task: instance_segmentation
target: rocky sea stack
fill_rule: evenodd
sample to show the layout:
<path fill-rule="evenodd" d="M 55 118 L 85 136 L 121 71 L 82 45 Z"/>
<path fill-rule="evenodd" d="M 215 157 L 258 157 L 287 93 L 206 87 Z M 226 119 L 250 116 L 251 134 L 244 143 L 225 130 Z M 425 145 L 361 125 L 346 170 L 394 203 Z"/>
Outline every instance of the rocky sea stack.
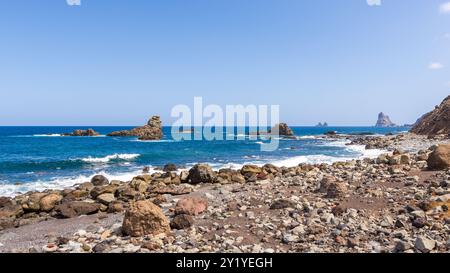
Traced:
<path fill-rule="evenodd" d="M 268 132 L 271 134 L 276 132 L 278 128 L 278 134 L 281 136 L 289 137 L 293 137 L 294 135 L 294 134 L 291 128 L 285 123 L 281 123 L 276 125 Z"/>
<path fill-rule="evenodd" d="M 153 116 L 148 122 L 145 126 L 137 127 L 131 130 L 116 131 L 109 134 L 107 135 L 110 136 L 117 137 L 121 137 L 134 136 L 139 138 L 139 140 L 159 140 L 161 139 L 163 135 L 162 130 L 162 123 L 159 116 Z"/>
<path fill-rule="evenodd" d="M 375 126 L 376 127 L 393 127 L 398 126 L 395 124 L 391 121 L 389 116 L 384 114 L 382 111 L 381 113 L 379 113 L 377 122 Z"/>
<path fill-rule="evenodd" d="M 429 135 L 450 134 L 450 96 L 446 97 L 439 106 L 436 106 L 434 110 L 426 114 L 420 118 L 412 128 L 411 132 L 422 135 Z"/>

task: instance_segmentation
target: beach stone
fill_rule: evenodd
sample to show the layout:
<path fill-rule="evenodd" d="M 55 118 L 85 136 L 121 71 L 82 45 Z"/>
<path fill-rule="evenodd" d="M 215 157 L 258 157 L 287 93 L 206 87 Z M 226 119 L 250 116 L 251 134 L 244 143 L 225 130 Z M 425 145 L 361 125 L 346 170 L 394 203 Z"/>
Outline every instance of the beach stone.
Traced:
<path fill-rule="evenodd" d="M 114 194 L 110 193 L 105 193 L 103 194 L 102 194 L 97 197 L 97 201 L 105 205 L 109 205 L 111 202 L 115 201 L 115 199 Z"/>
<path fill-rule="evenodd" d="M 192 216 L 186 214 L 182 214 L 180 215 L 176 215 L 172 220 L 170 224 L 171 228 L 180 230 L 185 229 L 190 227 L 194 224 L 194 220 Z"/>
<path fill-rule="evenodd" d="M 130 208 L 126 211 L 122 226 L 122 229 L 124 233 L 133 237 L 138 237 L 148 235 L 156 235 L 170 231 L 170 226 L 169 221 L 160 208 L 151 202 L 146 200 L 138 201 L 130 203 Z"/>
<path fill-rule="evenodd" d="M 188 182 L 192 184 L 205 183 L 212 183 L 216 182 L 217 176 L 216 174 L 209 165 L 205 164 L 198 164 L 194 166 L 189 170 Z"/>
<path fill-rule="evenodd" d="M 409 165 L 411 162 L 411 158 L 409 154 L 402 154 L 400 159 L 400 163 L 404 165 Z"/>
<path fill-rule="evenodd" d="M 40 209 L 40 199 L 46 195 L 46 193 L 37 193 L 37 192 L 29 195 L 26 199 L 24 203 L 22 203 L 22 207 L 25 212 L 38 212 Z"/>
<path fill-rule="evenodd" d="M 56 206 L 55 209 L 61 217 L 66 218 L 72 218 L 81 215 L 86 215 L 93 214 L 99 211 L 100 209 L 100 204 L 80 201 L 74 201 L 72 202 L 64 203 Z"/>
<path fill-rule="evenodd" d="M 424 236 L 419 236 L 415 241 L 415 248 L 420 251 L 424 253 L 427 253 L 431 251 L 435 248 L 436 244 L 436 242 L 435 241 Z"/>
<path fill-rule="evenodd" d="M 142 176 L 137 176 L 139 177 L 134 177 L 131 182 L 130 185 L 133 189 L 141 193 L 145 193 L 146 192 L 148 188 L 150 183 Z"/>
<path fill-rule="evenodd" d="M 189 172 L 187 171 L 181 171 L 180 174 L 180 179 L 181 183 L 186 183 L 188 182 Z"/>
<path fill-rule="evenodd" d="M 280 172 L 281 172 L 281 168 L 278 167 L 272 164 L 266 164 L 262 167 L 263 171 L 264 171 L 269 174 L 276 174 Z"/>
<path fill-rule="evenodd" d="M 15 226 L 15 218 L 11 217 L 1 217 L 0 215 L 0 230 L 12 228 Z"/>
<path fill-rule="evenodd" d="M 91 179 L 91 183 L 95 186 L 103 186 L 109 184 L 109 181 L 105 176 L 101 175 L 96 175 Z"/>
<path fill-rule="evenodd" d="M 87 191 L 91 191 L 94 187 L 94 185 L 90 182 L 85 182 L 80 184 L 79 184 L 77 188 L 78 190 Z"/>
<path fill-rule="evenodd" d="M 166 172 L 170 172 L 177 171 L 177 169 L 178 169 L 176 165 L 172 163 L 168 163 L 170 164 L 166 164 L 163 168 L 163 171 Z"/>
<path fill-rule="evenodd" d="M 427 161 L 428 167 L 431 170 L 444 170 L 450 167 L 450 144 L 441 144 L 430 154 Z"/>
<path fill-rule="evenodd" d="M 7 197 L 0 197 L 0 208 L 6 207 L 7 206 L 11 206 L 15 203 L 11 198 Z"/>
<path fill-rule="evenodd" d="M 263 172 L 263 170 L 262 168 L 255 165 L 244 165 L 241 169 L 241 174 L 247 179 L 253 176 L 257 176 L 259 174 Z"/>
<path fill-rule="evenodd" d="M 288 208 L 295 208 L 296 206 L 295 202 L 294 202 L 290 200 L 284 199 L 280 199 L 273 202 L 270 207 L 271 210 L 283 209 Z"/>
<path fill-rule="evenodd" d="M 52 243 L 48 244 L 44 246 L 42 247 L 44 248 L 42 248 L 44 252 L 49 253 L 56 252 L 58 250 L 58 246 L 55 244 Z"/>
<path fill-rule="evenodd" d="M 95 245 L 92 250 L 95 253 L 102 253 L 106 252 L 110 250 L 110 243 L 106 241 L 104 241 Z"/>
<path fill-rule="evenodd" d="M 329 185 L 332 183 L 335 183 L 335 179 L 334 177 L 326 176 L 325 177 L 324 176 L 320 182 L 319 190 L 317 190 L 321 193 L 327 193 Z"/>
<path fill-rule="evenodd" d="M 193 190 L 191 186 L 189 185 L 178 185 L 173 184 L 169 185 L 158 185 L 154 187 L 149 187 L 148 192 L 156 194 L 162 194 L 179 195 L 183 195 L 191 193 Z"/>
<path fill-rule="evenodd" d="M 47 195 L 46 195 L 40 199 L 40 209 L 43 211 L 48 212 L 54 209 L 55 207 L 63 198 L 60 194 L 56 193 L 51 193 Z"/>
<path fill-rule="evenodd" d="M 347 187 L 344 183 L 338 182 L 333 182 L 329 184 L 327 189 L 327 193 L 326 197 L 329 198 L 340 198 L 344 197 L 347 193 L 348 192 Z"/>
<path fill-rule="evenodd" d="M 204 212 L 208 207 L 208 203 L 207 199 L 201 197 L 195 196 L 193 197 L 187 197 L 182 199 L 177 202 L 175 209 L 175 214 L 177 215 L 182 214 L 195 215 L 193 216 L 198 215 Z"/>
<path fill-rule="evenodd" d="M 78 190 L 74 190 L 67 192 L 69 193 L 64 194 L 64 200 L 67 201 L 73 201 L 80 200 L 84 199 L 89 196 L 89 191 L 85 190 L 81 190 L 77 189 Z"/>
<path fill-rule="evenodd" d="M 24 212 L 22 207 L 23 206 L 15 204 L 17 205 L 8 205 L 1 208 L 0 209 L 0 218 L 17 218 L 23 215 Z"/>
<path fill-rule="evenodd" d="M 118 186 L 110 184 L 102 186 L 95 186 L 90 192 L 91 197 L 95 199 L 96 198 L 100 195 L 104 194 L 109 193 L 114 195 L 118 188 Z"/>
<path fill-rule="evenodd" d="M 118 200 L 114 201 L 113 201 L 108 204 L 108 213 L 119 213 L 124 211 L 125 209 L 124 203 L 121 201 L 116 201 Z"/>

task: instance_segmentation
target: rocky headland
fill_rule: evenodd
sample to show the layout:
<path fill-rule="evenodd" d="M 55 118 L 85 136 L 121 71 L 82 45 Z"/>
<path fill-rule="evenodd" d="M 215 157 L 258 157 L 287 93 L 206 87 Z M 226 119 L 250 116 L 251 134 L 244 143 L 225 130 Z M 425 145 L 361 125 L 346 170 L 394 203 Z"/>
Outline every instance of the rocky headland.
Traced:
<path fill-rule="evenodd" d="M 411 130 L 411 132 L 418 134 L 425 135 L 436 135 L 443 134 L 450 135 L 450 96 L 446 97 L 439 106 L 436 106 L 434 110 L 428 113 L 423 116 L 416 122 Z"/>
<path fill-rule="evenodd" d="M 89 181 L 69 189 L 26 193 L 12 198 L 0 197 L 0 251 L 7 252 L 264 252 L 443 252 L 450 252 L 450 217 L 449 210 L 450 200 L 449 139 L 443 136 L 430 138 L 413 134 L 403 134 L 394 136 L 349 136 L 331 135 L 322 137 L 339 139 L 348 138 L 351 142 L 366 145 L 368 149 L 382 147 L 388 151 L 377 158 L 322 164 L 303 164 L 288 168 L 267 164 L 263 166 L 247 165 L 239 170 L 225 169 L 214 171 L 209 165 L 199 164 L 186 171 L 179 171 L 172 163 L 164 167 L 165 171 L 140 175 L 129 181 L 109 181 L 105 176 L 95 176 Z"/>
<path fill-rule="evenodd" d="M 163 137 L 162 128 L 162 123 L 159 116 L 152 116 L 149 120 L 145 126 L 137 127 L 131 130 L 125 130 L 113 132 L 107 135 L 113 137 L 129 137 L 131 136 L 138 137 L 139 140 L 159 140 Z"/>

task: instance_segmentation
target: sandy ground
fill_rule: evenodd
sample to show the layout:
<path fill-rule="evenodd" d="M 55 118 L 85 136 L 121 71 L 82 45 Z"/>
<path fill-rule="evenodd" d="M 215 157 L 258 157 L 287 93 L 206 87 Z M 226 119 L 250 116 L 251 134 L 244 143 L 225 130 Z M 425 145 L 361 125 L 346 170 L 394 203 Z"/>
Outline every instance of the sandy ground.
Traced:
<path fill-rule="evenodd" d="M 12 229 L 8 229 L 0 232 L 0 252 L 17 252 L 13 250 L 36 248 L 39 251 L 48 241 L 48 237 L 52 236 L 59 237 L 70 237 L 79 230 L 97 230 L 102 226 L 110 226 L 115 223 L 121 222 L 123 218 L 123 214 L 97 214 L 95 215 L 91 215 L 68 219 L 54 219 L 37 223 L 31 225 L 27 225 Z"/>

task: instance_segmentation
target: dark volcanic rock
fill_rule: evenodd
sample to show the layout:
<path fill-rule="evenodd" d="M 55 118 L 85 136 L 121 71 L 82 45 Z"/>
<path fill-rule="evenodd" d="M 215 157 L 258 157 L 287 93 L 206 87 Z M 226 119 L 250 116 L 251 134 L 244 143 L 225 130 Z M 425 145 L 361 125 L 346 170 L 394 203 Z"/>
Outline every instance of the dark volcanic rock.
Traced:
<path fill-rule="evenodd" d="M 176 170 L 178 169 L 177 166 L 175 164 L 169 163 L 170 164 L 166 164 L 163 168 L 163 171 L 166 172 L 178 171 Z"/>
<path fill-rule="evenodd" d="M 105 176 L 101 175 L 97 175 L 95 176 L 91 179 L 91 183 L 95 186 L 101 186 L 109 184 L 109 181 Z"/>
<path fill-rule="evenodd" d="M 213 183 L 217 180 L 217 175 L 208 164 L 198 164 L 194 166 L 189 170 L 188 182 L 192 184 L 205 183 Z"/>
<path fill-rule="evenodd" d="M 419 119 L 411 130 L 412 133 L 423 135 L 427 135 L 450 134 L 450 96 L 449 96 L 443 100 L 443 102 L 432 111 L 426 114 Z"/>
<path fill-rule="evenodd" d="M 88 215 L 93 214 L 99 211 L 100 207 L 100 204 L 96 203 L 91 203 L 78 201 L 74 201 L 74 202 L 65 203 L 58 205 L 55 209 L 58 213 L 58 215 L 64 218 L 71 218 L 82 215 Z"/>
<path fill-rule="evenodd" d="M 184 214 L 182 214 L 174 217 L 170 224 L 171 228 L 181 230 L 181 229 L 185 229 L 190 227 L 194 224 L 194 220 L 192 216 Z"/>
<path fill-rule="evenodd" d="M 137 137 L 141 140 L 159 140 L 163 137 L 162 130 L 162 124 L 159 116 L 153 116 L 148 122 L 145 126 L 137 127 L 131 130 L 126 130 L 113 132 L 107 135 L 110 136 L 118 137 L 133 136 Z"/>

